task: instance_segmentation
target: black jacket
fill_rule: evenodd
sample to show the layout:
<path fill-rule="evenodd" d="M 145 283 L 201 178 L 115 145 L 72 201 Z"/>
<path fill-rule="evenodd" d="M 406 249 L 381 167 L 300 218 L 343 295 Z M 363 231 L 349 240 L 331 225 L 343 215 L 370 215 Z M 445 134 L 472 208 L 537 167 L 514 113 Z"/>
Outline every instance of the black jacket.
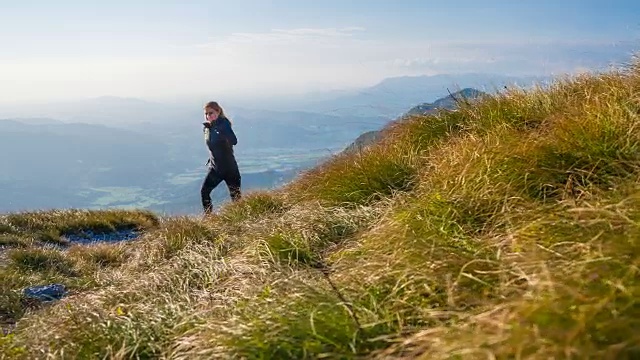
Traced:
<path fill-rule="evenodd" d="M 232 129 L 230 121 L 226 118 L 220 117 L 211 123 L 207 122 L 203 123 L 203 129 L 205 142 L 210 154 L 208 165 L 222 175 L 230 175 L 239 174 L 238 166 L 234 155 L 233 146 L 237 144 L 237 138 Z"/>

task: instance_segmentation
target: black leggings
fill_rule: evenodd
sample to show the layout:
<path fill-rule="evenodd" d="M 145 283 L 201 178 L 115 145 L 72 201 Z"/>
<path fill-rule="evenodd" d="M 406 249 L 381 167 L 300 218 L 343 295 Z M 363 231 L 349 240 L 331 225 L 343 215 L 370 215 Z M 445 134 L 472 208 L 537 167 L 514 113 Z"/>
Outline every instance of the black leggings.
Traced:
<path fill-rule="evenodd" d="M 226 173 L 222 174 L 215 169 L 210 168 L 202 184 L 201 191 L 201 197 L 203 209 L 205 213 L 210 213 L 212 209 L 211 199 L 210 195 L 214 188 L 218 186 L 220 182 L 225 181 L 232 201 L 238 201 L 241 197 L 241 193 L 240 189 L 241 185 L 241 177 L 239 172 Z"/>

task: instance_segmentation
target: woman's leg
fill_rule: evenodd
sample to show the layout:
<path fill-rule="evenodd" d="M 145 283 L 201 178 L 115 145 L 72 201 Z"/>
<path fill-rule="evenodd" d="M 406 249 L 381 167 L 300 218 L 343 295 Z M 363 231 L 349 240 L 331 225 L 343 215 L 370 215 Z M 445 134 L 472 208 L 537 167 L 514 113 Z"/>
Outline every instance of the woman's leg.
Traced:
<path fill-rule="evenodd" d="M 212 208 L 211 199 L 210 195 L 213 189 L 222 181 L 222 177 L 218 174 L 216 170 L 212 168 L 210 168 L 202 184 L 201 189 L 201 196 L 202 204 L 204 212 L 208 214 L 212 212 Z"/>
<path fill-rule="evenodd" d="M 241 177 L 239 173 L 235 173 L 230 176 L 225 177 L 225 182 L 229 190 L 230 198 L 231 196 L 232 201 L 236 201 L 240 200 L 241 196 Z"/>

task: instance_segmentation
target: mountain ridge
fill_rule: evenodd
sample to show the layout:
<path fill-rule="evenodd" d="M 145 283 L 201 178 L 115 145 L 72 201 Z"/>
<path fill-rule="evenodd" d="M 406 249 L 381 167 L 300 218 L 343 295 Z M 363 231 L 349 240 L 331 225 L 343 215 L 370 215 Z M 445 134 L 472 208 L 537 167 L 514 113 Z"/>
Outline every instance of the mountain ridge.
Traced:
<path fill-rule="evenodd" d="M 436 99 L 432 102 L 427 102 L 414 106 L 408 110 L 398 118 L 388 123 L 384 129 L 368 131 L 360 135 L 349 145 L 342 152 L 347 154 L 360 151 L 382 139 L 385 129 L 390 127 L 399 121 L 401 121 L 408 116 L 433 114 L 441 110 L 453 110 L 457 108 L 460 103 L 468 103 L 469 100 L 474 101 L 488 97 L 488 94 L 479 90 L 472 88 L 465 88 L 441 98 Z"/>

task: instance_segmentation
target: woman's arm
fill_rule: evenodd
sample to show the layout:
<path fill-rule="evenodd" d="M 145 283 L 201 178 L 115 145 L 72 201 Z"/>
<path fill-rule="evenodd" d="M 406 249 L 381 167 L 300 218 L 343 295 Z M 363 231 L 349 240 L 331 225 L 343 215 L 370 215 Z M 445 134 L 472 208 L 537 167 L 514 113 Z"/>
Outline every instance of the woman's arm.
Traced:
<path fill-rule="evenodd" d="M 231 145 L 236 145 L 237 143 L 237 138 L 233 130 L 229 121 L 229 120 L 225 119 L 220 123 L 219 128 L 219 130 L 221 135 L 228 140 Z"/>

